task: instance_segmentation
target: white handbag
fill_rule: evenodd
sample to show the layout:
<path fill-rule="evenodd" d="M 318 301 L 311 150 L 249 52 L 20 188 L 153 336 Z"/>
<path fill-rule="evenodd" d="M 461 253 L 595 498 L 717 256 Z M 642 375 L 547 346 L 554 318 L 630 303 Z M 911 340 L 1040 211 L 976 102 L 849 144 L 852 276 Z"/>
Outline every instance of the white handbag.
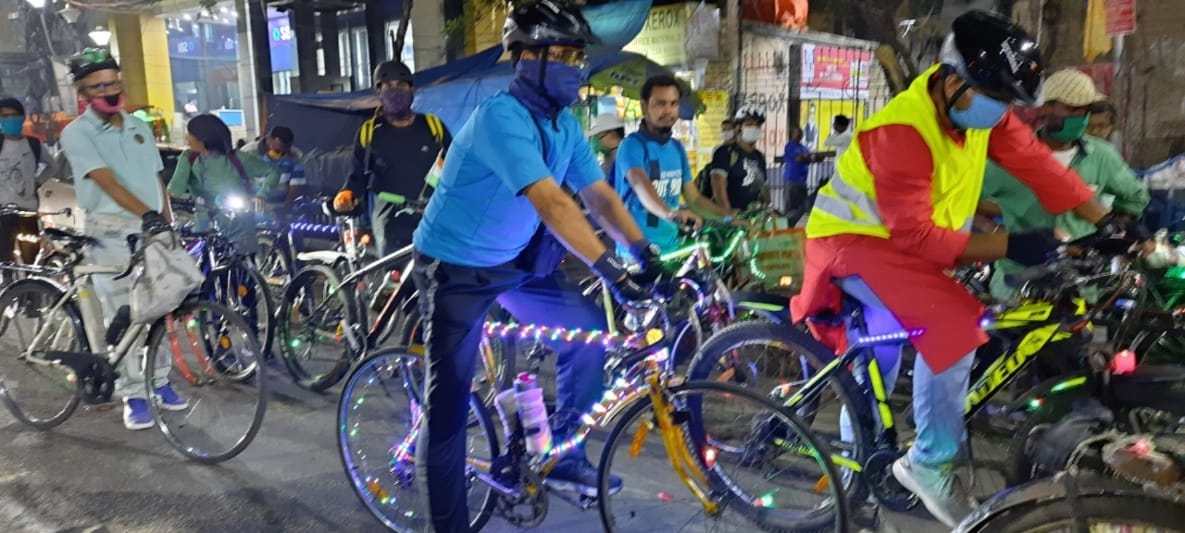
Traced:
<path fill-rule="evenodd" d="M 151 236 L 139 254 L 140 265 L 136 267 L 131 293 L 131 319 L 133 323 L 150 323 L 179 307 L 186 297 L 203 284 L 205 277 L 193 259 L 186 251 L 173 231 L 165 231 Z"/>

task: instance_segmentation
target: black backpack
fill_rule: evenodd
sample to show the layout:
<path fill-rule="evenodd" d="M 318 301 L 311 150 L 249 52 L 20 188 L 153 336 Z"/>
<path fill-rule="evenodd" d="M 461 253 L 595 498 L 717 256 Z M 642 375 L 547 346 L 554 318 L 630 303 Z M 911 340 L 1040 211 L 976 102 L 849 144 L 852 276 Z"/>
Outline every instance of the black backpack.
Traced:
<path fill-rule="evenodd" d="M 32 137 L 25 137 L 35 157 L 36 164 L 40 164 L 42 161 L 42 145 L 39 139 Z M 4 136 L 0 136 L 0 149 L 2 149 L 5 138 Z"/>
<path fill-rule="evenodd" d="M 713 195 L 712 179 L 711 176 L 712 164 L 714 157 L 700 171 L 696 176 L 695 183 L 701 194 L 705 197 L 711 199 Z M 736 163 L 740 157 L 733 145 L 729 145 L 728 149 L 730 157 L 729 166 L 729 172 Z"/>

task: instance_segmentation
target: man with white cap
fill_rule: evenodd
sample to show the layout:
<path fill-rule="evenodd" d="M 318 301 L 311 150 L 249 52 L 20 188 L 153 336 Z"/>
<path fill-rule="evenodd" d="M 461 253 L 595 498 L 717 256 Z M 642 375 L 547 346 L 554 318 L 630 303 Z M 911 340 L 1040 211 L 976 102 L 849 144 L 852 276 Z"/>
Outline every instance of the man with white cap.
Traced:
<path fill-rule="evenodd" d="M 1051 74 L 1043 86 L 1041 112 L 1044 124 L 1038 131 L 1037 138 L 1052 150 L 1056 159 L 1064 165 L 1075 170 L 1094 193 L 1095 199 L 1116 213 L 1139 218 L 1149 201 L 1149 194 L 1146 188 L 1136 177 L 1114 146 L 1103 140 L 1084 134 L 1090 119 L 1090 110 L 1107 97 L 1097 90 L 1090 76 L 1073 69 L 1066 69 Z M 1095 225 L 1081 219 L 1070 212 L 1054 215 L 1045 210 L 1031 190 L 998 165 L 989 161 L 981 194 L 980 215 L 1002 216 L 1009 232 L 1027 231 L 1039 228 L 1057 228 L 1071 240 L 1097 232 Z M 996 298 L 1007 299 L 1013 296 L 1015 289 L 1006 282 L 1007 274 L 1022 269 L 1018 264 L 1007 259 L 996 261 L 996 272 L 991 281 L 991 292 Z"/>
<path fill-rule="evenodd" d="M 602 156 L 602 167 L 605 173 L 606 179 L 610 185 L 614 186 L 614 166 L 618 148 L 625 135 L 624 123 L 615 113 L 609 114 L 601 114 L 594 119 L 588 135 L 593 150 Z"/>

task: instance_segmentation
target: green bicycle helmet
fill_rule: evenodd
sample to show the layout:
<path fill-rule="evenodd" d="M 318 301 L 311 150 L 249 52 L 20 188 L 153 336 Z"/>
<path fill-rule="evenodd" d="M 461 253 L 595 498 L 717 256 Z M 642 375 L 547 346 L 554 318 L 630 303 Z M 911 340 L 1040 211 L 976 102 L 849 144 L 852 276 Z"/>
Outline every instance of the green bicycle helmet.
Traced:
<path fill-rule="evenodd" d="M 119 66 L 108 50 L 100 48 L 87 48 L 76 54 L 69 59 L 68 64 L 72 80 L 76 82 L 95 72 L 103 70 L 120 70 Z"/>

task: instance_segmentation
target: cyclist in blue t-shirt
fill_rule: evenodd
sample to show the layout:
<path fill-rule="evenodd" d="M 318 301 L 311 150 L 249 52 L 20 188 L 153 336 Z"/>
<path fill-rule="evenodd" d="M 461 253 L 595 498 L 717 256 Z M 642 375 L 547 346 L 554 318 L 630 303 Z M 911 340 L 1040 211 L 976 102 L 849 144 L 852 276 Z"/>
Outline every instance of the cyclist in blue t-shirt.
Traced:
<path fill-rule="evenodd" d="M 616 175 L 626 177 L 615 182 L 616 190 L 649 241 L 658 246 L 661 251 L 668 252 L 680 245 L 677 223 L 698 227 L 702 222 L 701 217 L 690 210 L 679 208 L 681 196 L 686 200 L 686 204 L 707 213 L 719 215 L 729 222 L 732 211 L 718 206 L 702 195 L 694 183 L 687 155 L 681 143 L 672 137 L 672 129 L 679 117 L 682 88 L 674 76 L 660 75 L 649 78 L 641 88 L 641 101 L 644 118 L 638 131 L 628 136 L 619 146 L 616 162 Z"/>
<path fill-rule="evenodd" d="M 567 109 L 577 98 L 583 78 L 584 46 L 597 41 L 580 12 L 542 0 L 513 10 L 506 20 L 502 43 L 512 55 L 516 73 L 509 89 L 482 102 L 454 139 L 437 186 L 413 239 L 416 251 L 413 279 L 420 291 L 420 308 L 426 320 L 427 397 L 423 407 L 425 428 L 417 445 L 417 470 L 426 485 L 433 526 L 439 532 L 468 532 L 465 467 L 468 402 L 484 319 L 495 300 L 519 321 L 544 325 L 605 329 L 605 314 L 555 271 L 565 247 L 590 265 L 620 301 L 637 301 L 650 296 L 602 243 L 564 186 L 576 191 L 610 236 L 637 249 L 651 266 L 658 254 L 646 241 L 604 176 L 575 116 Z M 603 395 L 604 347 L 577 343 L 558 354 L 556 439 L 563 439 L 579 426 L 579 415 L 588 411 Z M 592 496 L 597 495 L 597 474 L 580 449 L 573 452 L 548 473 L 547 484 Z M 610 481 L 611 491 L 621 490 L 620 479 Z"/>

